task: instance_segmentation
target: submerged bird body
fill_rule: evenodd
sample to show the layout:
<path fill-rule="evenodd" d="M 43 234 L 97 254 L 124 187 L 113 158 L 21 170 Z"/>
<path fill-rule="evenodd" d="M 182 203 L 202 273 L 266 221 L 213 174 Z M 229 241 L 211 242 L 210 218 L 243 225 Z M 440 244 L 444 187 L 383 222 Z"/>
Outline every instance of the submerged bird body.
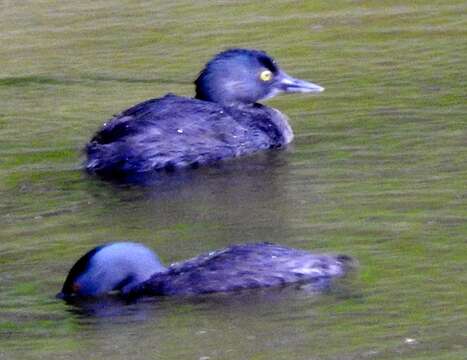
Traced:
<path fill-rule="evenodd" d="M 190 295 L 219 292 L 228 292 L 247 289 L 284 286 L 293 283 L 314 283 L 319 289 L 335 277 L 343 276 L 346 272 L 345 265 L 349 258 L 345 256 L 317 255 L 305 251 L 267 243 L 236 245 L 204 255 L 195 258 L 187 261 L 171 265 L 166 272 L 153 275 L 150 279 L 135 287 L 130 293 L 134 295 Z"/>
<path fill-rule="evenodd" d="M 139 244 L 129 243 L 114 243 L 93 249 L 81 258 L 70 271 L 60 295 L 66 298 L 76 296 L 98 296 L 113 291 L 119 291 L 124 295 L 130 297 L 204 294 L 218 292 L 228 292 L 246 289 L 276 287 L 296 283 L 310 284 L 317 290 L 322 289 L 329 285 L 332 279 L 344 276 L 350 268 L 352 259 L 345 255 L 336 255 L 314 254 L 301 250 L 268 243 L 257 243 L 232 246 L 196 257 L 186 261 L 173 264 L 166 269 L 162 265 L 146 261 L 147 270 L 151 269 L 152 275 L 137 283 L 128 281 L 134 279 L 137 273 L 143 272 L 140 265 L 122 267 L 122 262 L 141 264 L 141 254 L 133 257 L 132 246 L 143 247 L 146 254 L 142 257 L 146 259 L 158 258 L 151 250 Z M 100 251 L 105 251 L 106 247 L 110 248 L 106 254 L 95 260 Z M 81 291 L 81 289 L 97 289 L 94 293 Z M 105 278 L 106 284 L 95 284 Z M 115 269 L 118 263 L 120 269 Z M 118 258 L 124 256 L 125 260 Z"/>
<path fill-rule="evenodd" d="M 319 92 L 324 89 L 317 85 L 290 77 L 278 67 L 266 53 L 256 50 L 232 49 L 219 54 L 208 63 L 195 82 L 196 86 L 196 99 L 181 97 L 169 94 L 162 98 L 147 100 L 126 110 L 109 120 L 95 135 L 86 146 L 87 159 L 86 168 L 89 172 L 103 175 L 118 176 L 157 170 L 194 167 L 256 152 L 261 150 L 281 147 L 292 141 L 293 133 L 286 117 L 277 110 L 257 103 L 258 100 L 271 97 L 280 92 Z"/>
<path fill-rule="evenodd" d="M 293 136 L 286 120 L 278 111 L 258 104 L 246 110 L 236 107 L 223 107 L 218 104 L 171 95 L 158 99 L 152 99 L 128 109 L 105 125 L 87 146 L 88 160 L 87 167 L 101 173 L 112 172 L 119 174 L 188 167 L 195 167 L 215 162 L 223 159 L 236 157 L 260 150 L 280 147 L 290 142 Z M 189 112 L 189 121 L 186 120 Z"/>

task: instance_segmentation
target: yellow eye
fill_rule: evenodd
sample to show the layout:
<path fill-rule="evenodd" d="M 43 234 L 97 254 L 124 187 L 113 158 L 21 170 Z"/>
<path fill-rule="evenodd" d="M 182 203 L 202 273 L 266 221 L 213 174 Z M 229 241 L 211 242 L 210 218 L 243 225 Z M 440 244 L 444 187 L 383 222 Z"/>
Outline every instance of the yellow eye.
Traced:
<path fill-rule="evenodd" d="M 273 75 L 271 71 L 267 70 L 265 70 L 260 73 L 260 78 L 261 80 L 266 82 L 271 80 Z"/>

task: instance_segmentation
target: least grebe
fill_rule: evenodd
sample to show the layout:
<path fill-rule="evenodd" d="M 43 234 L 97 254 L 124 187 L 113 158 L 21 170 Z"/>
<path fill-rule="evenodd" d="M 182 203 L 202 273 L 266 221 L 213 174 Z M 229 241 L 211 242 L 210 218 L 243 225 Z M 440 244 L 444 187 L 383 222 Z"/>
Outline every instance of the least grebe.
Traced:
<path fill-rule="evenodd" d="M 102 245 L 93 249 L 80 258 L 71 269 L 58 296 L 63 298 L 95 297 L 116 291 L 126 297 L 133 298 L 147 296 L 194 295 L 221 292 L 228 292 L 246 289 L 277 287 L 295 283 L 311 285 L 313 289 L 320 290 L 328 287 L 332 279 L 344 276 L 354 265 L 352 258 L 345 255 L 314 254 L 306 251 L 268 243 L 258 243 L 235 245 L 219 250 L 204 254 L 186 261 L 175 263 L 166 268 L 160 262 L 156 254 L 142 244 L 130 242 L 121 242 Z"/>
<path fill-rule="evenodd" d="M 256 103 L 260 100 L 270 98 L 281 92 L 322 92 L 324 88 L 309 82 L 293 78 L 285 73 L 272 58 L 262 51 L 243 49 L 231 49 L 220 53 L 208 62 L 195 81 L 196 89 L 196 98 L 188 98 L 169 94 L 161 98 L 147 100 L 128 109 L 115 116 L 105 123 L 86 146 L 87 159 L 86 168 L 89 172 L 107 176 L 123 176 L 157 170 L 173 170 L 179 168 L 193 168 L 226 159 L 253 153 L 262 150 L 282 147 L 291 142 L 293 138 L 293 133 L 286 116 L 275 109 Z"/>

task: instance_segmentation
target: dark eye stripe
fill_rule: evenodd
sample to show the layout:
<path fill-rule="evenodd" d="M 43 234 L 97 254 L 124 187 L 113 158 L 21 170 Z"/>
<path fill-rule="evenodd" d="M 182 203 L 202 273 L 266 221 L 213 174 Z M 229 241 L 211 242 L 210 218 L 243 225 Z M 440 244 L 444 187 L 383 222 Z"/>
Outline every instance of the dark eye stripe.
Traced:
<path fill-rule="evenodd" d="M 274 74 L 275 74 L 278 72 L 278 68 L 270 58 L 266 56 L 260 56 L 259 59 L 260 64 L 269 70 Z"/>

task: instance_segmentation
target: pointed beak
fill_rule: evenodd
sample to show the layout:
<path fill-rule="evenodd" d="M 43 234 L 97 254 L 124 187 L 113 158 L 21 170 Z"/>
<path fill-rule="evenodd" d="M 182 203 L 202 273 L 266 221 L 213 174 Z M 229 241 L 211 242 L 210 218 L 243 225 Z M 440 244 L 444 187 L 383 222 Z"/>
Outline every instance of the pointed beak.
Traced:
<path fill-rule="evenodd" d="M 310 82 L 298 79 L 292 77 L 283 72 L 278 76 L 276 86 L 280 91 L 287 92 L 315 93 L 323 92 L 325 88 L 318 85 Z"/>

